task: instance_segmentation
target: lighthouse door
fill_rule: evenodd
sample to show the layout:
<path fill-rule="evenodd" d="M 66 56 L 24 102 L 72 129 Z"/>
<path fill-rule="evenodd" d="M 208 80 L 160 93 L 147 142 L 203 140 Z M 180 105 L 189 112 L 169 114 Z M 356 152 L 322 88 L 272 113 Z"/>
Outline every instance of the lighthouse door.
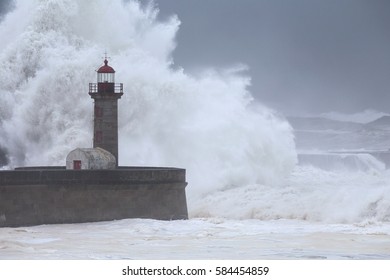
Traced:
<path fill-rule="evenodd" d="M 74 160 L 73 163 L 73 169 L 76 170 L 81 170 L 81 160 Z"/>

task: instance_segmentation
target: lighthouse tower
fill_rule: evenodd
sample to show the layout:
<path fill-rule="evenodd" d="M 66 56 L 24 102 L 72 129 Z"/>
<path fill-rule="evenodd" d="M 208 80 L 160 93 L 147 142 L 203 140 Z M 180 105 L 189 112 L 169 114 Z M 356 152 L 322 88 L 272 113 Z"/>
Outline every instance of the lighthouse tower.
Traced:
<path fill-rule="evenodd" d="M 94 125 L 93 148 L 101 148 L 110 152 L 116 159 L 116 166 L 118 166 L 118 99 L 120 99 L 123 94 L 123 83 L 115 83 L 115 71 L 108 63 L 107 56 L 104 61 L 104 65 L 99 68 L 97 72 L 97 83 L 89 83 L 89 94 L 94 100 Z"/>

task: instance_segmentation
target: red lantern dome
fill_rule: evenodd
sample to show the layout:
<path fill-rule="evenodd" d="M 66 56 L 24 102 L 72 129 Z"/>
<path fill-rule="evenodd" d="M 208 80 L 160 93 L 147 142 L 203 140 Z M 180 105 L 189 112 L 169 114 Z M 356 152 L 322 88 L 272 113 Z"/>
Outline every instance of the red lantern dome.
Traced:
<path fill-rule="evenodd" d="M 97 72 L 100 73 L 115 73 L 115 70 L 110 66 L 108 66 L 108 60 L 106 59 L 105 58 L 104 63 L 106 65 L 101 66 L 98 70 Z"/>

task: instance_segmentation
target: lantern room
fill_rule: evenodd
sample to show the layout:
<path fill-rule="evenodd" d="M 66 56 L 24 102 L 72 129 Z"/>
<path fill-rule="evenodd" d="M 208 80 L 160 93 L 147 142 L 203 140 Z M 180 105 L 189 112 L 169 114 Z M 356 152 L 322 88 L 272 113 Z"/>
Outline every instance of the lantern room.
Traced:
<path fill-rule="evenodd" d="M 116 95 L 116 98 L 120 98 L 123 93 L 123 83 L 115 84 L 115 71 L 112 67 L 108 65 L 108 61 L 105 57 L 104 65 L 100 67 L 97 71 L 97 83 L 89 83 L 89 93 L 92 98 L 98 97 L 99 95 L 103 96 L 110 95 Z"/>
<path fill-rule="evenodd" d="M 97 72 L 97 82 L 100 83 L 115 83 L 115 70 L 111 67 L 108 65 L 108 61 L 106 58 L 104 61 L 104 65 L 99 68 Z"/>

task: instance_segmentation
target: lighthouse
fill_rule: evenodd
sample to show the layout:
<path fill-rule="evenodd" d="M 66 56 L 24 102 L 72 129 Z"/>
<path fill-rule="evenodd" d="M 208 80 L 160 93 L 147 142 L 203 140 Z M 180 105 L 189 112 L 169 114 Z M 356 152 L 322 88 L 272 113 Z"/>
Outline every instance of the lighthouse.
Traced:
<path fill-rule="evenodd" d="M 107 56 L 104 61 L 104 65 L 97 70 L 97 83 L 89 83 L 89 94 L 94 101 L 94 123 L 93 146 L 95 148 L 101 148 L 111 153 L 116 158 L 116 166 L 118 166 L 118 99 L 120 99 L 123 94 L 123 83 L 115 83 L 115 71 L 108 63 Z"/>

